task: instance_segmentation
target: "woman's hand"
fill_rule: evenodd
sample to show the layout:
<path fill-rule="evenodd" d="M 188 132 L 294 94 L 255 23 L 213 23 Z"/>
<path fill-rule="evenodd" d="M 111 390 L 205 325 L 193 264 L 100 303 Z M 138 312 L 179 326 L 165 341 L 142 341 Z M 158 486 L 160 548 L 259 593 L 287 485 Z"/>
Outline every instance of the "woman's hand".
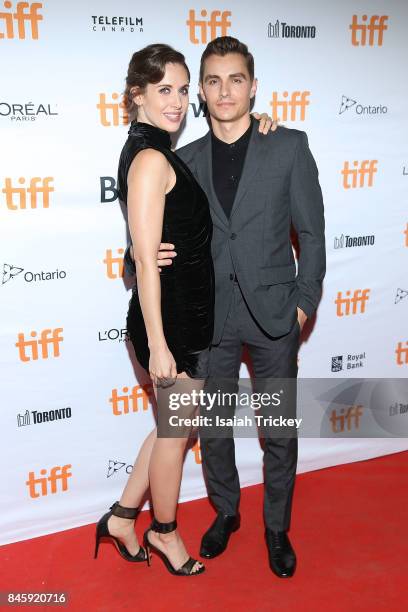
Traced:
<path fill-rule="evenodd" d="M 177 377 L 177 366 L 173 356 L 167 345 L 156 348 L 150 348 L 149 373 L 155 386 L 168 386 L 173 385 Z"/>
<path fill-rule="evenodd" d="M 258 131 L 261 133 L 266 134 L 270 131 L 274 131 L 278 128 L 279 120 L 274 120 L 266 113 L 260 114 L 256 112 L 253 112 L 252 115 L 255 119 L 259 121 L 259 126 Z"/>

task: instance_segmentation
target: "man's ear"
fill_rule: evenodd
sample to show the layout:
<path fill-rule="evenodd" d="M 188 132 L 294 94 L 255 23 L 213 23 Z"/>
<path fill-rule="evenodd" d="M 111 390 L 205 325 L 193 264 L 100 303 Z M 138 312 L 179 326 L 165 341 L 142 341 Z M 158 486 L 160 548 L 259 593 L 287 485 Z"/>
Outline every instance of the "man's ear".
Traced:
<path fill-rule="evenodd" d="M 199 81 L 199 93 L 201 98 L 205 103 L 206 101 L 206 99 L 202 85 L 201 81 L 200 83 Z"/>
<path fill-rule="evenodd" d="M 255 77 L 252 83 L 250 94 L 250 98 L 252 98 L 255 96 L 257 89 L 258 83 L 258 79 L 256 78 Z"/>

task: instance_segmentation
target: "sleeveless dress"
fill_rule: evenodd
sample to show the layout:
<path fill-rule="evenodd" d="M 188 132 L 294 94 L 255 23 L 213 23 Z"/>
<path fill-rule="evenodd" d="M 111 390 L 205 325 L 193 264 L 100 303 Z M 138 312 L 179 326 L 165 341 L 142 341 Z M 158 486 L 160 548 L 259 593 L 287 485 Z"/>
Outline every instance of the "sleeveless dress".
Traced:
<path fill-rule="evenodd" d="M 191 378 L 206 378 L 208 374 L 209 347 L 213 336 L 214 318 L 214 271 L 211 253 L 212 222 L 207 197 L 188 168 L 171 149 L 170 133 L 149 124 L 132 122 L 127 140 L 121 152 L 118 173 L 119 194 L 122 201 L 127 204 L 127 178 L 130 165 L 139 151 L 150 148 L 160 151 L 172 166 L 176 176 L 176 184 L 165 197 L 163 224 L 161 241 L 174 244 L 177 255 L 170 266 L 163 267 L 160 274 L 161 292 L 161 310 L 165 339 L 176 362 L 178 373 L 185 371 Z M 129 305 L 127 317 L 127 330 L 139 363 L 148 371 L 150 354 L 147 335 L 138 295 L 137 281 Z"/>

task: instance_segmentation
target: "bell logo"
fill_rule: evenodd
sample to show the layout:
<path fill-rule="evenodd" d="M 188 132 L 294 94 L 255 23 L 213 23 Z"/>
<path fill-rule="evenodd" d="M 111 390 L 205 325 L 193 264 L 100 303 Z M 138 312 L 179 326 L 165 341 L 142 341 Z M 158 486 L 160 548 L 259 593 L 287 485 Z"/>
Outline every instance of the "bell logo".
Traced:
<path fill-rule="evenodd" d="M 189 9 L 189 18 L 186 22 L 189 28 L 189 35 L 190 41 L 194 44 L 205 44 L 220 36 L 228 36 L 228 28 L 231 27 L 231 22 L 227 19 L 232 16 L 230 11 L 222 11 L 216 10 L 212 11 L 209 20 L 203 19 L 196 19 L 195 13 L 195 9 Z M 201 17 L 206 18 L 208 14 L 204 8 L 201 12 Z M 197 27 L 199 30 L 200 39 L 196 37 Z M 209 40 L 207 35 L 209 30 L 210 37 Z"/>
<path fill-rule="evenodd" d="M 408 247 L 408 223 L 407 221 L 406 227 L 403 233 L 404 233 L 405 239 L 405 247 Z"/>
<path fill-rule="evenodd" d="M 368 15 L 363 15 L 361 19 L 361 23 L 358 23 L 358 19 L 357 15 L 353 15 L 352 22 L 349 27 L 351 31 L 351 41 L 353 46 L 366 46 L 367 42 L 367 30 L 369 34 L 368 41 L 368 45 L 371 46 L 377 45 L 382 47 L 383 41 L 383 32 L 388 29 L 386 22 L 388 20 L 388 16 L 382 15 L 383 16 L 375 15 L 371 16 L 368 24 L 367 25 Z"/>
<path fill-rule="evenodd" d="M 29 332 L 32 340 L 26 340 L 24 333 L 18 333 L 18 340 L 15 345 L 18 349 L 20 360 L 24 362 L 39 360 L 39 346 L 41 349 L 41 359 L 47 359 L 50 357 L 60 357 L 60 343 L 64 340 L 60 332 L 63 332 L 63 328 L 57 328 L 55 329 L 46 329 L 40 332 L 40 339 L 36 339 L 37 335 L 36 331 Z M 52 348 L 51 356 L 49 352 L 49 344 Z"/>
<path fill-rule="evenodd" d="M 41 477 L 36 478 L 34 472 L 29 472 L 28 479 L 26 482 L 29 490 L 29 494 L 32 499 L 49 495 L 49 493 L 54 494 L 58 492 L 58 481 L 61 481 L 60 491 L 66 491 L 68 488 L 68 480 L 73 474 L 68 470 L 72 467 L 71 463 L 63 466 L 56 466 L 51 468 L 49 477 L 46 476 L 48 470 L 44 469 L 40 470 Z M 50 482 L 50 488 L 48 485 Z"/>
<path fill-rule="evenodd" d="M 50 200 L 50 193 L 54 192 L 54 187 L 50 184 L 55 180 L 51 177 L 40 178 L 36 177 L 29 179 L 29 187 L 24 187 L 26 178 L 20 177 L 18 180 L 20 187 L 13 186 L 11 178 L 5 178 L 5 187 L 1 190 L 5 195 L 6 205 L 9 210 L 22 210 L 27 208 L 27 193 L 29 197 L 29 205 L 31 209 L 36 209 L 38 202 L 38 195 L 41 194 L 42 198 L 42 208 L 49 208 Z"/>
<path fill-rule="evenodd" d="M 15 13 L 12 10 L 12 2 L 8 1 L 4 1 L 4 8 L 8 10 L 0 12 L 0 23 L 4 21 L 5 32 L 0 28 L 0 39 L 14 39 L 16 36 L 15 26 L 17 26 L 17 38 L 21 40 L 26 38 L 26 22 L 29 22 L 31 33 L 31 37 L 34 41 L 39 39 L 38 25 L 39 21 L 43 20 L 42 16 L 38 14 L 38 10 L 44 6 L 40 3 L 17 2 Z"/>
<path fill-rule="evenodd" d="M 358 312 L 363 313 L 365 312 L 365 305 L 369 298 L 370 289 L 366 289 L 362 290 L 358 289 L 354 290 L 353 297 L 350 297 L 352 291 L 346 291 L 346 297 L 342 298 L 342 293 L 343 292 L 339 291 L 335 303 L 337 305 L 337 309 L 336 313 L 338 317 L 340 317 L 358 314 Z"/>
<path fill-rule="evenodd" d="M 109 127 L 114 126 L 125 125 L 129 123 L 129 117 L 125 109 L 125 104 L 123 98 L 119 103 L 118 101 L 120 97 L 118 93 L 113 93 L 111 97 L 114 102 L 107 102 L 105 93 L 99 93 L 99 102 L 96 106 L 99 112 L 100 123 L 104 126 Z"/>
<path fill-rule="evenodd" d="M 106 265 L 106 274 L 109 279 L 117 279 L 123 277 L 124 273 L 124 268 L 123 257 L 124 249 L 120 247 L 117 251 L 119 256 L 114 257 L 111 249 L 107 249 L 106 253 L 106 257 L 103 261 Z"/>
<path fill-rule="evenodd" d="M 201 454 L 201 449 L 199 441 L 197 441 L 191 449 L 192 452 L 194 453 L 195 461 L 197 464 L 201 465 L 202 461 Z"/>
<path fill-rule="evenodd" d="M 371 187 L 373 186 L 373 181 L 374 175 L 378 170 L 377 168 L 378 160 L 363 160 L 362 162 L 356 161 L 352 162 L 354 167 L 350 168 L 349 162 L 345 161 L 341 173 L 343 176 L 343 186 L 345 189 L 356 188 L 361 188 L 366 186 Z"/>
<path fill-rule="evenodd" d="M 402 342 L 398 342 L 397 347 L 395 351 L 396 355 L 396 361 L 397 365 L 408 365 L 408 341 L 406 341 L 404 347 Z"/>
<path fill-rule="evenodd" d="M 339 410 L 339 415 L 334 409 L 331 413 L 330 419 L 331 423 L 332 431 L 335 433 L 340 433 L 346 431 L 350 431 L 353 429 L 358 429 L 360 425 L 360 418 L 362 414 L 363 405 L 357 405 L 355 406 L 351 406 L 346 409 L 343 408 Z"/>
<path fill-rule="evenodd" d="M 129 388 L 125 386 L 122 390 L 122 394 L 120 396 L 117 389 L 113 389 L 109 401 L 112 405 L 112 411 L 115 416 L 119 416 L 124 414 L 128 414 L 130 410 L 133 412 L 138 412 L 140 407 L 142 411 L 147 411 L 149 407 L 149 400 L 152 396 L 153 388 L 151 382 L 142 386 L 140 385 L 135 385 L 129 394 Z"/>
<path fill-rule="evenodd" d="M 310 91 L 293 91 L 289 98 L 289 93 L 285 90 L 282 94 L 282 99 L 278 100 L 279 92 L 273 92 L 272 99 L 269 104 L 272 108 L 272 116 L 274 120 L 278 120 L 285 121 L 289 120 L 294 121 L 296 120 L 305 121 L 306 107 L 310 105 L 308 98 L 310 95 Z M 289 108 L 290 110 L 290 116 L 289 113 Z"/>

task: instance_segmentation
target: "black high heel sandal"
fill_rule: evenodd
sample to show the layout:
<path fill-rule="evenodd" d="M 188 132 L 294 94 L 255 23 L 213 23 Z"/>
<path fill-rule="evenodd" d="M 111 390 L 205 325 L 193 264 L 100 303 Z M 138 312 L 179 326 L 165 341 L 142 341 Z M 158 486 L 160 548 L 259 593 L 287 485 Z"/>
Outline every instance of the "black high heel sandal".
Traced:
<path fill-rule="evenodd" d="M 191 557 L 177 570 L 173 567 L 166 555 L 148 540 L 148 532 L 152 530 L 159 533 L 169 533 L 173 531 L 177 528 L 177 521 L 175 520 L 169 523 L 160 523 L 154 518 L 151 526 L 144 532 L 143 543 L 146 549 L 147 557 L 147 564 L 151 566 L 150 550 L 153 549 L 157 555 L 161 558 L 167 569 L 171 574 L 179 576 L 192 576 L 200 574 L 205 571 L 205 566 L 201 563 Z M 192 571 L 194 566 L 198 562 L 201 566 L 196 571 Z"/>
<path fill-rule="evenodd" d="M 96 529 L 96 537 L 94 559 L 97 558 L 99 546 L 101 538 L 109 538 L 114 541 L 121 556 L 126 560 L 132 562 L 143 562 L 148 561 L 147 551 L 141 546 L 136 555 L 131 555 L 124 544 L 116 537 L 110 534 L 108 527 L 108 519 L 113 515 L 123 518 L 131 519 L 135 519 L 140 512 L 140 508 L 127 508 L 122 506 L 116 501 L 110 508 L 110 512 L 103 515 L 97 524 Z"/>

